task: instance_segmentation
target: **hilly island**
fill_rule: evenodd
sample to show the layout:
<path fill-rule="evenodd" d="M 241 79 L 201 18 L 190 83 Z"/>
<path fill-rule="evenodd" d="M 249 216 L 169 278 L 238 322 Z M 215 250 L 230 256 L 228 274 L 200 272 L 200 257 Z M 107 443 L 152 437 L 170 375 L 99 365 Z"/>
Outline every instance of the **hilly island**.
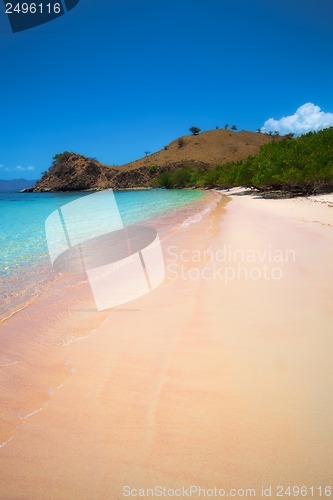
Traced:
<path fill-rule="evenodd" d="M 173 141 L 158 152 L 153 153 L 147 152 L 142 159 L 120 166 L 109 166 L 101 163 L 94 158 L 90 158 L 71 152 L 66 152 L 55 155 L 52 165 L 37 182 L 34 188 L 25 190 L 34 192 L 99 190 L 111 188 L 117 190 L 154 187 L 169 188 L 203 188 L 244 186 L 266 191 L 284 191 L 294 194 L 306 194 L 333 190 L 333 127 L 318 132 L 314 132 L 295 138 L 291 135 L 283 136 L 243 131 L 237 132 L 225 129 L 212 130 L 181 137 Z"/>

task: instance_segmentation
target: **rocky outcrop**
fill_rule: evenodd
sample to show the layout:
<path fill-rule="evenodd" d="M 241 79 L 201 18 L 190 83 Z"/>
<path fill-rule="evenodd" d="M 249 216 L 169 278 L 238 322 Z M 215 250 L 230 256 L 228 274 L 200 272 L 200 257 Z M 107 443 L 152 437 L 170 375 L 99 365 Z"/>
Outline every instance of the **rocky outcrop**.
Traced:
<path fill-rule="evenodd" d="M 37 192 L 60 191 L 71 191 L 100 190 L 109 188 L 116 189 L 121 189 L 141 187 L 150 187 L 153 177 L 158 175 L 158 171 L 154 172 L 155 176 L 151 175 L 149 169 L 143 167 L 130 171 L 126 169 L 122 170 L 118 168 L 110 167 L 100 163 L 96 160 L 73 153 L 66 152 L 59 156 L 51 167 L 36 184 L 34 191 Z"/>
<path fill-rule="evenodd" d="M 151 186 L 153 182 L 159 175 L 163 171 L 175 169 L 179 167 L 184 166 L 185 162 L 178 162 L 162 167 L 140 167 L 133 170 L 109 167 L 89 158 L 73 153 L 64 153 L 64 158 L 50 168 L 50 170 L 44 174 L 41 180 L 37 182 L 35 188 L 24 190 L 24 192 L 44 192 L 98 190 L 111 188 L 115 190 L 120 190 L 152 187 Z M 208 164 L 192 161 L 194 162 L 186 162 L 186 165 L 194 165 L 204 169 L 210 168 Z"/>

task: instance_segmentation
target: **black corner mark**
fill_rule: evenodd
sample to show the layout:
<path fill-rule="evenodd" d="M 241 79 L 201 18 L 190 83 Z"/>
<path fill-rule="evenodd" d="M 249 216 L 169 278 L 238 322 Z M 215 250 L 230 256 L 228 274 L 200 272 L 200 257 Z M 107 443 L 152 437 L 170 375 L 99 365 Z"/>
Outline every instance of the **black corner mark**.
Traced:
<path fill-rule="evenodd" d="M 14 33 L 33 28 L 53 20 L 65 14 L 65 12 L 74 8 L 79 2 L 79 0 L 23 0 L 25 1 L 15 0 L 9 3 L 7 0 L 3 0 L 5 7 L 5 11 L 9 19 L 12 31 Z"/>
<path fill-rule="evenodd" d="M 79 2 L 79 0 L 64 0 L 67 11 L 68 11 L 74 8 Z"/>

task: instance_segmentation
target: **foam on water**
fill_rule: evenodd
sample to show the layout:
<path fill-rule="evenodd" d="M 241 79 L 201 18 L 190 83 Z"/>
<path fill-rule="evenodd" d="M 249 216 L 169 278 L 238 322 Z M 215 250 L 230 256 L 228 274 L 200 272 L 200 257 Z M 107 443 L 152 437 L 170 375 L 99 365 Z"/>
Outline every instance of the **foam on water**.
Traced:
<path fill-rule="evenodd" d="M 182 224 L 182 227 L 186 227 L 194 223 L 199 222 L 203 219 L 203 217 L 213 211 L 217 206 L 217 202 L 212 202 L 207 205 L 200 211 L 199 211 L 193 215 L 190 216 L 185 219 Z M 217 191 L 213 190 L 214 194 L 220 199 L 221 198 L 221 194 Z"/>
<path fill-rule="evenodd" d="M 21 416 L 20 417 L 21 420 L 25 420 L 35 415 L 36 414 L 42 412 L 40 411 L 44 411 L 43 410 L 42 406 L 41 408 L 39 408 L 31 412 Z"/>
<path fill-rule="evenodd" d="M 8 443 L 12 441 L 14 439 L 11 437 L 9 438 L 2 443 L 0 445 L 0 449 L 5 447 Z"/>
<path fill-rule="evenodd" d="M 216 208 L 217 204 L 216 203 L 212 203 L 199 212 L 185 219 L 182 224 L 183 227 L 186 227 L 194 223 L 199 222 L 203 219 L 204 216 L 212 211 Z"/>

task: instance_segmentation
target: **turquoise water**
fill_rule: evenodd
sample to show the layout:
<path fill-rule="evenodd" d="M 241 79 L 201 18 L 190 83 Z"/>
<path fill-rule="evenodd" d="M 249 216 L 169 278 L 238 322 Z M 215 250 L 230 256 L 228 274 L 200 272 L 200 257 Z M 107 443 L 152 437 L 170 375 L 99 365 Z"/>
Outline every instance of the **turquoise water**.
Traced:
<path fill-rule="evenodd" d="M 91 193 L 10 193 L 0 193 L 0 277 L 7 276 L 23 268 L 30 268 L 48 259 L 48 253 L 44 226 L 46 218 L 56 209 L 67 203 L 83 196 L 87 196 Z M 142 190 L 138 191 L 129 191 L 115 192 L 115 196 L 124 225 L 128 225 L 155 216 L 159 215 L 188 203 L 192 202 L 201 197 L 203 193 L 199 191 L 189 190 Z"/>

